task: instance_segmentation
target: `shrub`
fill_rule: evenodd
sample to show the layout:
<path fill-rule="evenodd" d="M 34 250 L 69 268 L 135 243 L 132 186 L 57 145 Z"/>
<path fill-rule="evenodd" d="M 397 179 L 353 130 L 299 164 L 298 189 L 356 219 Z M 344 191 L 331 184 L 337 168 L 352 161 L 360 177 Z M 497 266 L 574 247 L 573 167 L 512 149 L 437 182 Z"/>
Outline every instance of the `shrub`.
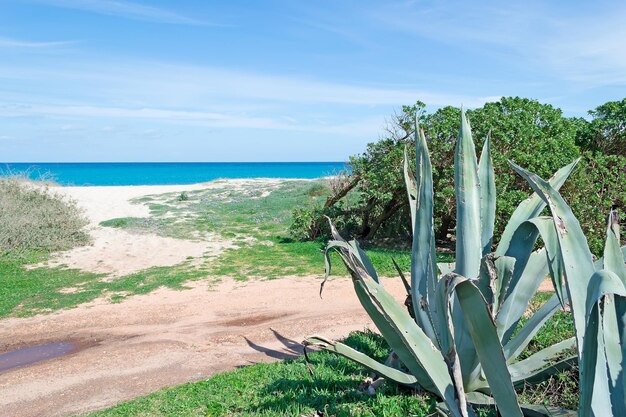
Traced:
<path fill-rule="evenodd" d="M 405 106 L 388 122 L 384 138 L 368 145 L 364 152 L 350 158 L 356 200 L 337 213 L 333 220 L 352 226 L 344 233 L 360 240 L 380 242 L 392 238 L 405 244 L 410 242 L 411 231 L 407 228 L 409 213 L 404 201 L 405 195 L 401 173 L 403 147 L 408 144 L 412 153 L 412 120 L 417 116 L 424 129 L 432 157 L 434 194 L 435 234 L 440 242 L 448 239 L 448 235 L 454 232 L 456 202 L 454 197 L 452 164 L 460 109 L 448 106 L 427 114 L 424 103 L 418 102 L 412 106 Z M 531 189 L 507 164 L 508 159 L 516 161 L 542 177 L 549 177 L 555 170 L 581 155 L 581 139 L 597 122 L 564 117 L 560 109 L 528 99 L 516 97 L 507 97 L 467 112 L 472 124 L 478 146 L 482 146 L 487 134 L 491 132 L 497 192 L 496 237 L 502 232 L 506 221 Z M 590 246 L 594 254 L 599 255 L 602 247 L 603 213 L 613 204 L 624 205 L 623 180 L 625 173 L 623 158 L 618 155 L 606 156 L 599 152 L 586 152 L 563 193 L 581 222 L 582 228 L 591 238 Z M 614 132 L 625 123 L 617 121 L 616 116 L 611 119 Z M 592 167 L 599 165 L 604 167 L 596 171 Z M 314 223 L 321 224 L 320 219 L 313 218 Z M 608 185 L 611 180 L 618 186 Z M 599 118 L 597 110 L 593 115 Z"/>
<path fill-rule="evenodd" d="M 82 212 L 74 202 L 51 192 L 46 184 L 30 182 L 17 177 L 0 178 L 0 254 L 5 255 L 18 255 L 26 251 L 37 250 L 49 251 L 64 250 L 80 245 L 86 244 L 89 240 L 89 236 L 83 229 L 88 223 Z"/>
<path fill-rule="evenodd" d="M 613 206 L 624 208 L 626 204 L 626 157 L 615 155 L 593 154 L 586 152 L 562 192 L 565 199 L 569 202 L 573 212 L 580 222 L 582 230 L 587 237 L 589 246 L 593 254 L 601 256 L 604 245 L 604 232 L 606 228 L 606 212 Z"/>

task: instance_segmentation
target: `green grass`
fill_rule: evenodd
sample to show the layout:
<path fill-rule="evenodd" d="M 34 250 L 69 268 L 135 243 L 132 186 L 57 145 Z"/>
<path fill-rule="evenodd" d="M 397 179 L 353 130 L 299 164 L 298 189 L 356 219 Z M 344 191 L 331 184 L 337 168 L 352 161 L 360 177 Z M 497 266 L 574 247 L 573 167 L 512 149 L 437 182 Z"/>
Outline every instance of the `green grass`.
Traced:
<path fill-rule="evenodd" d="M 31 269 L 24 266 L 47 259 L 47 254 L 43 252 L 32 253 L 18 258 L 4 256 L 0 258 L 0 319 L 11 316 L 22 317 L 43 313 L 49 313 L 58 309 L 71 308 L 102 296 L 108 296 L 112 302 L 118 302 L 127 296 L 147 293 L 161 287 L 179 289 L 184 288 L 184 283 L 191 280 L 207 277 L 206 266 L 192 266 L 189 262 L 170 267 L 155 267 L 109 281 L 104 281 L 105 276 L 59 267 L 52 268 L 44 267 Z"/>
<path fill-rule="evenodd" d="M 265 188 L 237 190 L 213 189 L 188 192 L 186 199 L 181 200 L 179 192 L 142 197 L 135 202 L 151 205 L 151 216 L 146 218 L 131 217 L 111 219 L 100 223 L 105 226 L 182 238 L 198 239 L 198 232 L 218 233 L 226 239 L 232 239 L 238 247 L 227 250 L 216 259 L 201 260 L 201 266 L 193 266 L 193 258 L 176 266 L 152 268 L 107 282 L 104 276 L 61 267 L 29 269 L 24 266 L 44 261 L 49 255 L 46 251 L 30 252 L 19 257 L 0 256 L 0 317 L 25 316 L 68 308 L 105 296 L 112 302 L 119 302 L 130 295 L 147 293 L 161 287 L 183 289 L 185 281 L 210 277 L 228 276 L 240 280 L 252 278 L 272 279 L 283 276 L 324 275 L 323 242 L 299 242 L 291 240 L 287 234 L 293 208 L 303 204 L 311 204 L 325 197 L 326 188 L 322 181 L 292 181 L 283 184 L 264 197 Z M 410 267 L 410 255 L 408 251 L 371 248 L 367 251 L 381 276 L 397 276 L 391 260 L 392 256 L 406 272 Z M 346 275 L 347 271 L 336 255 L 332 255 L 333 275 Z M 449 255 L 440 255 L 438 260 L 448 262 L 452 260 Z"/>
<path fill-rule="evenodd" d="M 312 416 L 316 410 L 323 411 L 325 416 L 383 416 L 396 417 L 433 415 L 435 405 L 434 399 L 387 383 L 376 396 L 369 396 L 358 389 L 360 382 L 369 375 L 359 366 L 350 361 L 325 352 L 310 354 L 315 377 L 311 376 L 303 358 L 270 364 L 262 364 L 244 367 L 234 371 L 217 375 L 207 380 L 165 389 L 144 397 L 120 404 L 108 410 L 94 413 L 90 416 L 291 416 Z M 383 338 L 371 333 L 354 333 L 347 338 L 346 343 L 372 356 L 384 361 L 388 351 Z"/>
<path fill-rule="evenodd" d="M 311 377 L 304 359 L 300 358 L 269 364 L 254 365 L 217 375 L 207 380 L 164 389 L 151 394 L 90 415 L 94 417 L 128 416 L 312 416 L 318 410 L 329 416 L 434 416 L 436 399 L 426 393 L 419 393 L 387 383 L 372 397 L 359 391 L 359 385 L 368 374 L 363 368 L 350 361 L 327 352 L 318 352 L 310 355 L 311 365 L 315 376 Z M 544 404 L 572 409 L 576 409 L 578 398 L 577 369 L 560 373 L 537 385 L 526 387 L 519 392 L 521 403 Z M 369 332 L 354 332 L 343 342 L 380 361 L 384 361 L 388 353 L 388 347 L 382 336 Z M 558 318 L 551 318 L 538 336 L 539 342 L 529 346 L 525 355 L 529 355 L 573 333 L 572 323 Z M 495 411 L 486 408 L 479 411 L 478 416 L 495 416 Z M 534 304 L 545 300 L 546 296 L 541 294 L 535 297 Z M 556 331 L 558 340 L 552 340 L 551 334 Z"/>
<path fill-rule="evenodd" d="M 100 223 L 105 226 L 155 232 L 164 236 L 192 239 L 197 239 L 199 233 L 218 233 L 224 238 L 233 239 L 237 248 L 227 250 L 210 265 L 208 271 L 211 275 L 228 276 L 241 280 L 253 277 L 272 278 L 294 275 L 324 275 L 323 242 L 298 242 L 289 238 L 288 231 L 293 210 L 298 207 L 309 206 L 321 202 L 329 192 L 323 180 L 313 181 L 288 181 L 273 189 L 263 186 L 248 186 L 242 190 L 211 189 L 188 192 L 185 199 L 180 199 L 180 193 L 171 193 L 147 196 L 134 200 L 135 203 L 149 204 L 150 218 L 117 218 Z M 406 251 L 371 248 L 366 250 L 380 275 L 385 276 L 397 276 L 391 257 L 397 261 L 405 272 L 410 267 L 410 253 Z M 334 274 L 344 276 L 347 272 L 337 257 L 333 257 Z M 449 255 L 440 254 L 438 261 L 450 263 L 454 259 Z"/>

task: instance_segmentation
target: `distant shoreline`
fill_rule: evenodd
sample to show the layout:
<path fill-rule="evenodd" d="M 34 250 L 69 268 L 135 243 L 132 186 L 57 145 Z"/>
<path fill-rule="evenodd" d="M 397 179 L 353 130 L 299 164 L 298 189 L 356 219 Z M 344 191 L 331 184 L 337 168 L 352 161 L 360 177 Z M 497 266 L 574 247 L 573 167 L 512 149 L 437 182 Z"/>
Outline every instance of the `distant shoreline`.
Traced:
<path fill-rule="evenodd" d="M 200 184 L 220 179 L 254 179 L 258 178 L 275 179 L 312 179 L 331 176 L 349 168 L 345 162 L 191 162 L 179 163 L 175 162 L 105 163 L 84 163 L 0 163 L 0 176 L 17 175 L 36 181 L 48 181 L 63 186 L 110 186 L 187 185 Z"/>

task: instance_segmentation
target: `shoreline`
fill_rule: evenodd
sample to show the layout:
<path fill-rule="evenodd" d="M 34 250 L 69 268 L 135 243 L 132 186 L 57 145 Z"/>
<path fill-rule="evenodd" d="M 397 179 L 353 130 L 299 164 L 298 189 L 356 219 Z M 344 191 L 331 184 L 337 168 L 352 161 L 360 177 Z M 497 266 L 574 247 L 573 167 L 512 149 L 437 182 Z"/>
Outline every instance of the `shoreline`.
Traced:
<path fill-rule="evenodd" d="M 55 183 L 54 181 L 41 181 L 56 189 L 59 188 L 107 188 L 140 187 L 192 187 L 201 188 L 214 183 L 231 182 L 239 183 L 244 182 L 252 182 L 293 181 L 306 181 L 308 182 L 333 178 L 335 176 L 329 175 L 331 176 L 322 176 L 313 178 L 301 177 L 223 177 L 201 182 L 185 183 L 148 184 L 126 184 L 94 185 L 67 185 Z M 32 181 L 36 183 L 37 181 Z"/>

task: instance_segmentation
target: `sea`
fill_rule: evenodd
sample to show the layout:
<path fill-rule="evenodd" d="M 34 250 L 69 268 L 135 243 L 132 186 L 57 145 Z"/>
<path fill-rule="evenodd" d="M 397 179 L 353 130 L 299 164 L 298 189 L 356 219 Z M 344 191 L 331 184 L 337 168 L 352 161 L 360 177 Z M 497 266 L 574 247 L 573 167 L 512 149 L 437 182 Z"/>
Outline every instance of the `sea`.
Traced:
<path fill-rule="evenodd" d="M 345 162 L 164 162 L 160 163 L 0 163 L 0 176 L 13 175 L 23 175 L 34 180 L 51 181 L 64 186 L 105 186 L 194 184 L 224 178 L 305 178 L 309 179 L 333 175 L 344 169 L 350 169 Z"/>

